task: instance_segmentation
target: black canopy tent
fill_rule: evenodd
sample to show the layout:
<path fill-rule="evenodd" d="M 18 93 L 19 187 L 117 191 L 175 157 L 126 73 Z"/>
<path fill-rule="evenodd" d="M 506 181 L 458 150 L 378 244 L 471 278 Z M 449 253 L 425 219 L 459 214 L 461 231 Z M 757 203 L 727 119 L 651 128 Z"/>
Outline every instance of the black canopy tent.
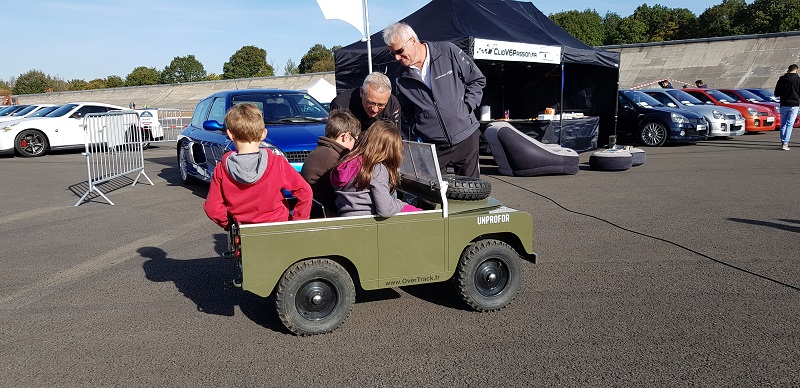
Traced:
<path fill-rule="evenodd" d="M 565 112 L 580 112 L 586 115 L 600 116 L 600 142 L 605 141 L 608 135 L 613 134 L 619 66 L 619 53 L 596 49 L 583 43 L 552 22 L 531 3 L 508 0 L 434 0 L 402 20 L 411 26 L 423 41 L 450 41 L 470 55 L 488 79 L 481 105 L 490 105 L 493 118 L 502 117 L 504 111 L 509 109 L 511 118 L 534 118 L 549 106 Z M 338 92 L 360 86 L 368 72 L 366 42 L 359 41 L 335 51 L 336 84 Z M 381 31 L 372 35 L 373 70 L 393 74 L 399 65 L 384 44 Z M 557 57 L 553 59 L 553 48 L 560 52 Z M 526 45 L 520 50 L 513 50 L 520 44 Z"/>

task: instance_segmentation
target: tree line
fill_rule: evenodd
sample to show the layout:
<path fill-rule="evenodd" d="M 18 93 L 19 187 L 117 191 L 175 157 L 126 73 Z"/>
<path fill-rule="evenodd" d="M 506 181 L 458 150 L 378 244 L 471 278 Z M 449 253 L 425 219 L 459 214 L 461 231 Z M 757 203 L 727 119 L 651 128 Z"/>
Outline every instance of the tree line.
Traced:
<path fill-rule="evenodd" d="M 88 81 L 80 79 L 64 80 L 59 77 L 46 74 L 40 70 L 30 70 L 12 79 L 8 82 L 0 80 L 0 95 L 15 94 L 13 95 L 109 88 L 217 80 L 275 76 L 274 65 L 268 62 L 266 50 L 252 45 L 243 47 L 234 53 L 223 65 L 223 74 L 207 73 L 203 64 L 193 55 L 176 57 L 160 71 L 154 67 L 140 66 L 136 67 L 124 78 L 117 75 L 111 75 L 105 78 L 99 78 Z M 290 58 L 284 68 L 284 75 L 331 71 L 335 70 L 333 52 L 342 46 L 335 46 L 329 49 L 323 45 L 317 43 L 302 57 L 298 65 Z"/>
<path fill-rule="evenodd" d="M 602 17 L 593 9 L 567 11 L 549 15 L 550 19 L 568 32 L 588 45 L 594 46 L 654 42 L 685 39 L 792 31 L 800 30 L 800 0 L 754 0 L 750 5 L 743 0 L 724 0 L 719 4 L 708 8 L 698 16 L 686 8 L 671 8 L 660 5 L 640 5 L 631 15 L 623 17 L 611 11 Z M 176 57 L 162 71 L 153 67 L 141 66 L 134 68 L 125 78 L 115 75 L 88 81 L 77 79 L 66 81 L 57 76 L 50 76 L 39 70 L 31 70 L 7 82 L 0 80 L 0 95 L 13 94 L 32 94 L 48 92 L 178 83 L 214 80 L 274 76 L 274 65 L 268 62 L 266 50 L 255 46 L 244 46 L 231 56 L 228 62 L 224 62 L 222 74 L 207 73 L 203 65 L 192 55 Z M 335 46 L 329 49 L 320 44 L 315 44 L 301 59 L 298 65 L 290 58 L 284 67 L 284 75 L 331 71 L 335 69 L 333 52 L 342 46 Z"/>
<path fill-rule="evenodd" d="M 611 11 L 602 17 L 593 9 L 567 11 L 549 15 L 550 19 L 568 32 L 588 45 L 593 46 L 656 42 L 675 40 L 793 31 L 800 31 L 800 0 L 756 0 L 749 4 L 742 0 L 724 0 L 719 4 L 708 8 L 698 16 L 686 8 L 670 8 L 660 5 L 649 6 L 645 4 L 638 6 L 631 16 L 623 17 Z"/>

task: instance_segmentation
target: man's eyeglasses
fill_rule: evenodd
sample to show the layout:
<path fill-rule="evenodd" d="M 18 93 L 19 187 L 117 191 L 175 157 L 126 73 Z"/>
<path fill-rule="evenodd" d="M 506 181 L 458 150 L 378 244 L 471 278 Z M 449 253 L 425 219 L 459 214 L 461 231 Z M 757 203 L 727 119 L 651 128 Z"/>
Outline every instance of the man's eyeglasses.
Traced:
<path fill-rule="evenodd" d="M 376 107 L 379 109 L 383 109 L 385 108 L 387 104 L 385 103 L 379 103 L 373 102 L 369 100 L 365 100 L 366 105 L 370 107 Z"/>
<path fill-rule="evenodd" d="M 414 37 L 407 39 L 403 45 L 397 50 L 395 51 L 391 51 L 391 48 L 390 51 L 393 56 L 399 55 L 402 55 L 404 52 L 404 46 Z"/>

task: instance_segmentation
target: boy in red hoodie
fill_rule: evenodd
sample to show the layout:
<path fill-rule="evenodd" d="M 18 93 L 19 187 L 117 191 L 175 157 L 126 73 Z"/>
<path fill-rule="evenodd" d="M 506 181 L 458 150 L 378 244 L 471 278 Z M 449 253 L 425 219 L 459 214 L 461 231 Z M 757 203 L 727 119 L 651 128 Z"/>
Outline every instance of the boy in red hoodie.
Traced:
<path fill-rule="evenodd" d="M 230 227 L 229 215 L 239 223 L 246 224 L 309 219 L 312 197 L 312 191 L 309 185 L 284 157 L 276 155 L 268 150 L 260 148 L 260 143 L 267 136 L 262 113 L 254 104 L 244 103 L 232 107 L 225 116 L 225 125 L 228 135 L 235 145 L 236 151 L 228 151 L 215 168 L 204 209 L 209 218 L 226 230 Z M 298 200 L 291 218 L 288 203 L 281 189 L 289 190 Z"/>

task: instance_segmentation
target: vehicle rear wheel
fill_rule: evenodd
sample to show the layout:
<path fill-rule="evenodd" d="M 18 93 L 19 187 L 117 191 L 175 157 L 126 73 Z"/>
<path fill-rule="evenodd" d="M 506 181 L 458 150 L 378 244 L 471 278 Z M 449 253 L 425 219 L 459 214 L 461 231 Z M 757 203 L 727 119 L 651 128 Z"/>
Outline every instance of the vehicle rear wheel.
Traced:
<path fill-rule="evenodd" d="M 188 171 L 189 160 L 188 159 L 189 156 L 185 147 L 181 146 L 178 152 L 178 162 L 181 180 L 184 185 L 192 185 L 198 182 L 198 180 L 190 175 Z"/>
<path fill-rule="evenodd" d="M 461 256 L 456 274 L 456 280 L 461 298 L 473 309 L 477 311 L 492 311 L 501 309 L 512 302 L 522 284 L 519 255 L 512 247 L 502 241 L 489 239 L 474 242 L 465 249 Z"/>
<path fill-rule="evenodd" d="M 479 200 L 487 198 L 491 192 L 491 183 L 478 178 L 469 177 L 454 175 L 445 175 L 441 178 L 449 183 L 446 193 L 446 197 L 449 199 L 462 200 Z"/>
<path fill-rule="evenodd" d="M 35 157 L 44 155 L 49 146 L 47 137 L 40 131 L 32 129 L 20 131 L 15 140 L 15 149 L 22 157 Z"/>
<path fill-rule="evenodd" d="M 668 132 L 667 128 L 663 125 L 659 123 L 655 122 L 649 122 L 644 125 L 640 131 L 640 139 L 642 143 L 648 146 L 652 146 L 657 147 L 662 146 L 666 143 L 668 136 Z"/>
<path fill-rule="evenodd" d="M 275 295 L 277 314 L 286 328 L 298 335 L 312 335 L 330 332 L 339 327 L 347 319 L 355 300 L 355 289 L 352 279 L 346 270 L 339 264 L 329 259 L 311 259 L 296 263 L 287 269 L 279 281 Z"/>

